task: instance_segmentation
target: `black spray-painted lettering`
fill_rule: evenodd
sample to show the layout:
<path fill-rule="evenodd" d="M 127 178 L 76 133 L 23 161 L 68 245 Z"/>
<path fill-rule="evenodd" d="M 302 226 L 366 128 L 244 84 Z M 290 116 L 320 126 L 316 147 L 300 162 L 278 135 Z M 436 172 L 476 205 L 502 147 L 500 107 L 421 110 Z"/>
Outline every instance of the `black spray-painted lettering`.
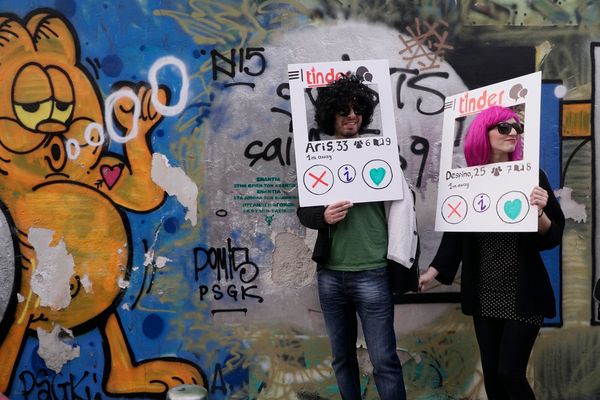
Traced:
<path fill-rule="evenodd" d="M 212 72 L 212 79 L 216 81 L 219 73 L 222 73 L 233 79 L 236 75 L 236 73 L 243 73 L 253 77 L 261 75 L 265 71 L 267 64 L 266 59 L 263 53 L 266 50 L 262 47 L 250 47 L 245 49 L 243 48 L 239 49 L 239 56 L 236 63 L 236 49 L 231 49 L 229 52 L 229 57 L 215 50 L 211 50 Z M 249 61 L 258 56 L 258 70 L 253 71 L 245 65 Z M 227 66 L 224 68 L 220 65 L 224 63 Z"/>
<path fill-rule="evenodd" d="M 259 267 L 249 258 L 249 249 L 246 247 L 233 247 L 231 238 L 227 238 L 227 247 L 216 248 L 212 247 L 209 248 L 197 247 L 193 249 L 194 255 L 195 281 L 200 281 L 200 273 L 208 267 L 215 272 L 215 283 L 212 285 L 199 284 L 199 290 L 200 300 L 205 300 L 207 295 L 212 294 L 213 300 L 221 300 L 227 297 L 235 301 L 243 301 L 249 299 L 255 299 L 261 304 L 264 300 L 261 296 L 251 293 L 258 289 L 257 285 L 247 285 L 257 279 L 259 272 Z M 242 282 L 237 285 L 236 281 Z"/>
<path fill-rule="evenodd" d="M 83 371 L 82 375 L 78 377 L 70 373 L 66 376 L 61 373 L 55 374 L 46 369 L 41 369 L 35 372 L 29 370 L 25 370 L 20 373 L 18 377 L 22 390 L 19 396 L 25 400 L 93 400 L 99 400 L 103 398 L 100 393 L 93 391 L 92 386 L 98 385 L 97 375 L 88 371 Z"/>
<path fill-rule="evenodd" d="M 447 79 L 449 78 L 449 74 L 445 72 L 433 72 L 420 74 L 419 69 L 394 68 L 390 68 L 390 75 L 398 73 L 400 74 L 396 86 L 396 101 L 399 109 L 404 109 L 405 104 L 402 100 L 402 88 L 405 81 L 408 88 L 432 94 L 440 99 L 440 107 L 431 111 L 425 111 L 422 106 L 424 101 L 422 97 L 418 97 L 416 104 L 416 110 L 423 115 L 435 115 L 443 112 L 445 95 L 442 93 L 432 88 L 419 83 L 430 78 L 440 78 Z M 409 78 L 407 74 L 416 75 Z"/>
<path fill-rule="evenodd" d="M 263 148 L 264 144 L 262 141 L 258 140 L 251 142 L 246 148 L 244 152 L 245 157 L 251 160 L 249 166 L 251 167 L 260 160 L 270 161 L 278 158 L 279 163 L 283 166 L 287 165 L 287 166 L 291 165 L 292 138 L 288 137 L 286 140 L 285 149 L 283 149 L 283 142 L 282 138 L 275 138 Z"/>
<path fill-rule="evenodd" d="M 415 185 L 417 188 L 421 188 L 422 180 L 428 158 L 429 148 L 430 147 L 429 142 L 426 138 L 418 136 L 411 136 L 412 142 L 410 147 L 411 153 L 417 156 L 421 157 L 420 165 L 416 183 Z M 401 167 L 402 170 L 406 170 L 408 164 L 406 159 L 400 155 Z"/>

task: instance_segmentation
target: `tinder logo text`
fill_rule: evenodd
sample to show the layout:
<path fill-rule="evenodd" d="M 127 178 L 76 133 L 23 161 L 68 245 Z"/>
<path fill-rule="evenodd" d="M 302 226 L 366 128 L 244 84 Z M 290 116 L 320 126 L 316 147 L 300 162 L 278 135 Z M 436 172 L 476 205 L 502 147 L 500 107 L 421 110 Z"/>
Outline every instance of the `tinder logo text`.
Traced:
<path fill-rule="evenodd" d="M 336 72 L 332 67 L 327 71 L 317 71 L 313 66 L 311 69 L 306 71 L 305 74 L 307 84 L 309 87 L 322 86 L 328 85 L 345 75 L 341 72 Z"/>
<path fill-rule="evenodd" d="M 479 97 L 470 97 L 468 92 L 461 96 L 459 100 L 459 113 L 463 114 L 467 114 L 477 112 L 495 105 L 502 105 L 503 100 L 504 90 L 502 90 L 498 93 L 493 92 L 488 95 L 487 90 L 484 90 Z"/>

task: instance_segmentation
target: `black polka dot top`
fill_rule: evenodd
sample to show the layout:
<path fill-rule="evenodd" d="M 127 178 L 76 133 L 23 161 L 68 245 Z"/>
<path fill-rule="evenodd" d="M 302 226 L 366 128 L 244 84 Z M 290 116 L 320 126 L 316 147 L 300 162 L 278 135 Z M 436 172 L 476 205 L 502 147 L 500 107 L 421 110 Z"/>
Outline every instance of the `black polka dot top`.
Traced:
<path fill-rule="evenodd" d="M 518 269 L 517 233 L 490 232 L 478 234 L 479 245 L 480 267 L 478 283 L 479 308 L 475 313 L 481 316 L 515 320 L 540 326 L 544 318 L 540 315 L 517 314 L 516 309 L 516 301 Z"/>

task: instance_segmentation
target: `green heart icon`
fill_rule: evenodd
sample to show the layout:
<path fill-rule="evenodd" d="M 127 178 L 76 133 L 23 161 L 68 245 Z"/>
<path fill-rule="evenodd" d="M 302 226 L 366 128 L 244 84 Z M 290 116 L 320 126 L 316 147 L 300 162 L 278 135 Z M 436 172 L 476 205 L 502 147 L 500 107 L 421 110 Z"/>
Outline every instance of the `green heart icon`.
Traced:
<path fill-rule="evenodd" d="M 370 177 L 371 179 L 377 186 L 383 181 L 386 174 L 386 170 L 384 168 L 380 167 L 381 168 L 372 168 L 369 173 L 370 173 Z"/>
<path fill-rule="evenodd" d="M 507 216 L 512 220 L 515 220 L 519 215 L 521 211 L 522 204 L 520 199 L 516 199 L 511 201 L 506 201 L 504 204 L 504 211 Z"/>

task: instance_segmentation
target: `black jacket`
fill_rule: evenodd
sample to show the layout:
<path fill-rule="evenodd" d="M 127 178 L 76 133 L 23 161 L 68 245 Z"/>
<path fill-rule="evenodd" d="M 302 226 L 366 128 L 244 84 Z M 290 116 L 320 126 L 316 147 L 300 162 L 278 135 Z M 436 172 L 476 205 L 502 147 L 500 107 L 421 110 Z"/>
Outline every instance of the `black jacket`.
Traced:
<path fill-rule="evenodd" d="M 544 211 L 551 221 L 551 226 L 548 232 L 544 235 L 534 232 L 518 233 L 517 245 L 519 269 L 517 283 L 516 304 L 518 313 L 540 315 L 551 318 L 556 315 L 555 300 L 548 274 L 539 252 L 543 250 L 550 249 L 560 244 L 565 222 L 563 213 L 545 174 L 540 170 L 539 179 L 539 186 L 545 189 L 549 195 L 547 204 Z M 476 288 L 479 270 L 479 260 L 477 232 L 445 232 L 436 255 L 431 264 L 440 272 L 435 279 L 444 284 L 449 284 L 453 282 L 459 266 L 462 261 L 461 290 L 461 304 L 463 313 L 472 316 L 477 306 L 477 297 Z"/>
<path fill-rule="evenodd" d="M 318 270 L 327 260 L 329 255 L 331 244 L 331 234 L 330 225 L 325 222 L 324 217 L 325 206 L 316 206 L 312 207 L 301 207 L 297 209 L 297 214 L 301 223 L 308 228 L 318 230 L 318 234 L 313 252 L 312 258 L 317 264 Z M 403 266 L 391 260 L 388 260 L 388 269 L 390 273 L 392 286 L 392 294 L 395 296 L 411 291 L 417 291 L 419 270 L 418 266 L 419 250 L 419 246 L 417 246 L 417 251 L 414 262 L 410 269 Z"/>

